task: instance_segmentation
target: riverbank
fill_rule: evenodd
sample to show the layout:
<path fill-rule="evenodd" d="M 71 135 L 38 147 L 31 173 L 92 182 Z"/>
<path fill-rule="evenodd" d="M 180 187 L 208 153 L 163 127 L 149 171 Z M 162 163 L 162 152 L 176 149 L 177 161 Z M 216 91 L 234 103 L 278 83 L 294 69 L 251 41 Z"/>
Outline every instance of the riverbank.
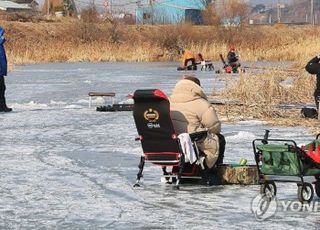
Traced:
<path fill-rule="evenodd" d="M 19 64 L 53 62 L 106 62 L 124 61 L 128 62 L 151 61 L 176 61 L 180 59 L 176 52 L 180 46 L 196 52 L 202 52 L 206 58 L 219 61 L 219 53 L 226 54 L 230 45 L 235 45 L 239 52 L 243 61 L 271 60 L 276 61 L 296 61 L 300 67 L 320 49 L 320 29 L 316 27 L 288 27 L 283 25 L 254 27 L 228 28 L 220 28 L 208 26 L 193 26 L 186 24 L 172 26 L 168 25 L 151 26 L 147 25 L 142 26 L 105 23 L 86 23 L 76 20 L 66 20 L 68 21 L 31 23 L 0 21 L 1 25 L 7 30 L 8 41 L 6 45 L 8 57 L 10 64 Z"/>
<path fill-rule="evenodd" d="M 264 120 L 277 125 L 285 125 L 292 126 L 301 125 L 311 128 L 315 133 L 320 131 L 317 127 L 318 120 L 312 120 L 300 119 L 299 110 L 286 111 L 275 108 L 274 104 L 287 103 L 298 103 L 302 104 L 313 103 L 313 93 L 315 85 L 314 78 L 303 70 L 303 66 L 320 48 L 320 29 L 316 27 L 288 27 L 284 26 L 235 28 L 219 28 L 204 26 L 200 27 L 187 25 L 165 26 L 114 25 L 109 23 L 84 23 L 79 21 L 28 23 L 0 21 L 1 25 L 7 30 L 8 41 L 6 45 L 9 63 L 11 67 L 16 64 L 42 63 L 49 62 L 115 62 L 119 61 L 132 62 L 175 61 L 179 60 L 177 53 L 177 47 L 186 47 L 195 52 L 200 52 L 212 60 L 219 60 L 219 53 L 226 53 L 230 44 L 235 44 L 241 55 L 241 60 L 246 61 L 271 60 L 280 61 L 294 61 L 294 65 L 289 68 L 293 71 L 287 71 L 288 66 L 281 71 L 259 71 L 255 74 L 242 74 L 237 85 L 231 84 L 224 90 L 220 96 L 228 99 L 241 101 L 244 106 L 240 108 L 230 106 L 222 109 L 221 113 L 226 114 L 229 121 L 249 118 Z M 291 81 L 290 87 L 283 86 L 282 82 Z"/>
<path fill-rule="evenodd" d="M 286 72 L 282 70 L 274 70 L 241 74 L 238 79 L 230 78 L 226 83 L 227 86 L 220 94 L 209 97 L 212 99 L 232 102 L 224 105 L 215 106 L 219 114 L 223 116 L 226 122 L 235 122 L 245 120 L 262 120 L 270 124 L 278 126 L 294 127 L 301 126 L 308 128 L 312 133 L 316 134 L 320 133 L 319 119 L 308 119 L 301 116 L 301 109 L 304 107 L 314 107 L 314 98 L 315 76 L 310 75 L 303 69 L 299 69 L 294 72 Z"/>

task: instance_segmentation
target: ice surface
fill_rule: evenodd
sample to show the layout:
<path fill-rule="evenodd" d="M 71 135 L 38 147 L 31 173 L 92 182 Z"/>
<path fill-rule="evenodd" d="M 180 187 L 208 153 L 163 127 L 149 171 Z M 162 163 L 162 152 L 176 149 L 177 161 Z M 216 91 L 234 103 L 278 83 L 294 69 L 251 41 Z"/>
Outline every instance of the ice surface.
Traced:
<path fill-rule="evenodd" d="M 8 104 L 13 107 L 14 112 L 0 115 L 0 229 L 136 229 L 213 229 L 217 228 L 232 229 L 257 229 L 266 228 L 289 229 L 317 228 L 320 222 L 319 213 L 293 212 L 279 212 L 269 220 L 261 222 L 256 221 L 250 209 L 251 201 L 259 192 L 259 186 L 216 186 L 212 187 L 192 186 L 182 186 L 180 191 L 174 190 L 172 186 L 160 184 L 161 169 L 149 164 L 145 166 L 143 186 L 136 189 L 132 187 L 138 170 L 137 166 L 142 152 L 140 144 L 133 140 L 137 135 L 131 112 L 103 113 L 88 108 L 88 91 L 115 92 L 117 101 L 124 100 L 128 94 L 139 88 L 159 88 L 170 94 L 174 85 L 184 73 L 176 71 L 175 63 L 103 63 L 89 64 L 83 63 L 69 64 L 48 64 L 19 66 L 6 78 Z M 271 129 L 270 138 L 292 138 L 299 143 L 304 143 L 315 138 L 303 127 L 270 127 L 259 121 L 245 121 L 234 124 L 223 124 L 222 128 L 227 140 L 227 145 L 225 157 L 226 162 L 238 162 L 241 157 L 245 157 L 249 163 L 253 163 L 252 140 L 256 138 L 262 138 L 265 129 Z M 211 93 L 214 88 L 218 90 L 226 85 L 222 76 L 216 76 L 211 72 L 199 72 L 195 74 L 200 78 L 202 85 L 207 93 Z M 278 184 L 279 199 L 296 201 L 296 184 Z M 93 102 L 99 106 L 104 100 L 97 99 Z"/>

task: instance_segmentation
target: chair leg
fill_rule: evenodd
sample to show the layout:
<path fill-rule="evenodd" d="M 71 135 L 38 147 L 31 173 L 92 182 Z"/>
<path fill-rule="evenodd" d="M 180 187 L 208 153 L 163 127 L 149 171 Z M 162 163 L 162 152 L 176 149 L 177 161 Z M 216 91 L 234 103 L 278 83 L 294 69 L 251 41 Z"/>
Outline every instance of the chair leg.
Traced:
<path fill-rule="evenodd" d="M 167 175 L 173 175 L 170 173 L 168 173 L 166 169 L 168 168 L 164 167 L 166 166 L 162 167 L 163 175 L 166 181 L 166 183 L 171 184 L 172 182 L 172 178 L 169 176 Z M 169 177 L 166 177 L 167 176 Z"/>
<path fill-rule="evenodd" d="M 200 172 L 201 178 L 201 184 L 204 185 L 208 185 L 209 183 L 209 177 L 210 177 L 209 173 L 209 169 L 205 168 L 203 170 L 202 168 Z"/>
<path fill-rule="evenodd" d="M 162 167 L 163 175 L 168 175 L 170 174 L 166 171 L 166 167 Z"/>
<path fill-rule="evenodd" d="M 185 159 L 184 154 L 182 154 L 180 155 L 179 166 L 179 171 L 177 176 L 176 187 L 178 189 L 179 189 L 179 185 L 182 173 L 184 169 Z"/>
<path fill-rule="evenodd" d="M 139 171 L 137 175 L 137 179 L 135 185 L 134 183 L 134 187 L 140 187 L 140 180 L 143 176 L 142 174 L 145 162 L 145 157 L 143 156 L 141 156 L 139 166 L 138 164 Z"/>

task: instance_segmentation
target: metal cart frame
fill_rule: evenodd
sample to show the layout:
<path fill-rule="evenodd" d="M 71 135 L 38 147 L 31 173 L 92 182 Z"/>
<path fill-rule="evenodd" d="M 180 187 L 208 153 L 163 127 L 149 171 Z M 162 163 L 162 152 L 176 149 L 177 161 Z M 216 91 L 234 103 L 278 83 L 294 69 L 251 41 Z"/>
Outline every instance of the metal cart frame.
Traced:
<path fill-rule="evenodd" d="M 268 139 L 269 132 L 267 129 L 265 135 L 263 139 L 256 139 L 252 142 L 257 170 L 258 170 L 260 189 L 260 194 L 265 195 L 271 198 L 272 197 L 276 196 L 277 188 L 275 182 L 281 182 L 296 183 L 298 187 L 298 198 L 300 202 L 305 203 L 309 203 L 313 198 L 314 194 L 314 190 L 312 184 L 314 184 L 315 190 L 318 197 L 320 197 L 320 174 L 310 175 L 306 175 L 305 172 L 306 168 L 303 167 L 301 156 L 301 151 L 298 147 L 295 141 L 286 139 Z M 282 175 L 266 174 L 262 173 L 261 168 L 263 161 L 263 152 L 257 149 L 257 142 L 261 142 L 263 144 L 268 144 L 269 142 L 282 143 L 285 145 L 288 145 L 288 153 L 289 151 L 289 146 L 292 146 L 292 154 L 296 154 L 298 162 L 299 171 L 298 175 Z M 314 180 L 310 183 L 305 181 L 305 177 L 314 177 Z M 316 137 L 317 140 L 319 138 L 320 134 L 319 133 Z"/>

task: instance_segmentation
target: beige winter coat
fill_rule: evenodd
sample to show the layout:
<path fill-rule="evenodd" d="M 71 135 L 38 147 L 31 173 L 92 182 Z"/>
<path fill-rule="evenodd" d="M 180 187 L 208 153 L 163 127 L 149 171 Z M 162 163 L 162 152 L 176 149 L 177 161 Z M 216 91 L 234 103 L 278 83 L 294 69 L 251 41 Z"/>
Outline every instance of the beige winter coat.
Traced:
<path fill-rule="evenodd" d="M 216 134 L 221 132 L 221 123 L 218 119 L 216 112 L 212 106 L 208 101 L 206 96 L 202 88 L 191 80 L 183 79 L 177 83 L 170 98 L 170 102 L 171 116 L 175 129 L 178 134 L 187 132 L 189 133 L 207 130 L 209 134 L 206 139 L 198 144 L 199 148 L 206 154 L 206 163 L 209 168 L 213 167 L 218 158 L 219 146 L 218 138 Z"/>

